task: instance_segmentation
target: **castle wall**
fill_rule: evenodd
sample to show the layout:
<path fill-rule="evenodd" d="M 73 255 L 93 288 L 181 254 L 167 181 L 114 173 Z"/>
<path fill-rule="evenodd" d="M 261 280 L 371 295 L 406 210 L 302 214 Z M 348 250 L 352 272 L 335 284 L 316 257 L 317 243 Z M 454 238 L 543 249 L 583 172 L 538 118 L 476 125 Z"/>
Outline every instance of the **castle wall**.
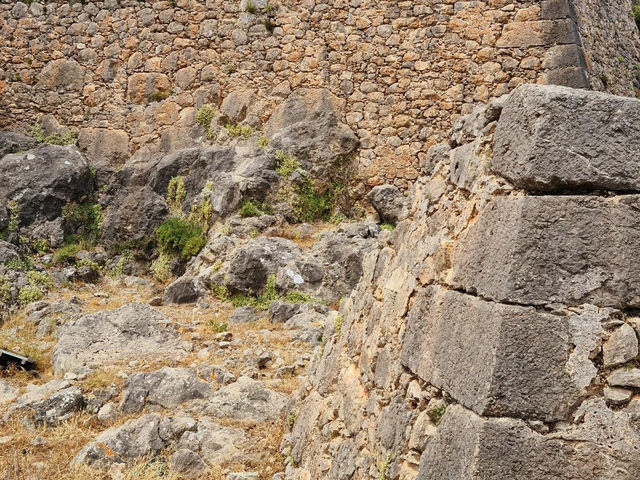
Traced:
<path fill-rule="evenodd" d="M 52 115 L 61 124 L 80 132 L 80 146 L 94 153 L 108 149 L 117 164 L 139 149 L 154 145 L 166 150 L 188 145 L 204 133 L 194 124 L 196 112 L 204 103 L 218 106 L 229 93 L 239 89 L 250 90 L 247 121 L 258 129 L 277 103 L 298 87 L 325 87 L 345 101 L 344 119 L 362 140 L 358 163 L 361 176 L 369 186 L 389 181 L 403 187 L 416 179 L 429 147 L 438 142 L 460 114 L 469 112 L 472 105 L 507 93 L 522 83 L 562 83 L 580 87 L 585 83 L 581 57 L 572 46 L 579 43 L 575 25 L 558 1 L 417 1 L 338 0 L 330 2 L 285 0 L 271 3 L 268 9 L 264 0 L 256 1 L 257 14 L 247 13 L 244 1 L 184 0 L 150 2 L 127 0 L 97 2 L 3 3 L 0 7 L 0 58 L 4 59 L 0 85 L 0 127 L 27 130 L 44 115 Z"/>

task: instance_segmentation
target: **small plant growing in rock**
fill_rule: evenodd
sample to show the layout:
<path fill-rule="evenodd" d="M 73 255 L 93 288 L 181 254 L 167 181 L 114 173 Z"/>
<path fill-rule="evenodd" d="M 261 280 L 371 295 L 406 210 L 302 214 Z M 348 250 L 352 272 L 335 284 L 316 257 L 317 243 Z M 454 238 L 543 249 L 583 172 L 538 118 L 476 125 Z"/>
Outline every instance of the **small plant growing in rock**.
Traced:
<path fill-rule="evenodd" d="M 16 271 L 21 271 L 25 272 L 33 270 L 34 266 L 34 263 L 32 258 L 28 256 L 23 256 L 23 257 L 16 259 L 11 260 L 5 264 L 8 269 Z"/>
<path fill-rule="evenodd" d="M 334 332 L 337 337 L 339 337 L 340 336 L 343 323 L 343 319 L 344 320 L 342 315 L 340 315 L 335 319 L 334 326 Z"/>
<path fill-rule="evenodd" d="M 123 274 L 125 266 L 133 261 L 133 254 L 131 250 L 125 250 L 121 255 L 118 261 L 114 267 L 107 272 L 107 276 L 114 279 L 119 278 Z"/>
<path fill-rule="evenodd" d="M 32 128 L 32 136 L 37 143 L 42 144 L 49 144 L 61 146 L 72 145 L 76 144 L 76 136 L 73 131 L 69 131 L 62 136 L 58 134 L 53 134 L 46 136 L 42 127 L 39 123 L 35 123 Z"/>
<path fill-rule="evenodd" d="M 42 288 L 46 289 L 51 288 L 53 284 L 50 278 L 45 272 L 29 271 L 27 274 L 27 279 L 30 286 L 38 288 Z"/>
<path fill-rule="evenodd" d="M 640 28 L 640 5 L 634 5 L 632 11 L 632 15 L 635 21 L 638 28 Z"/>
<path fill-rule="evenodd" d="M 166 99 L 173 93 L 172 90 L 160 91 L 162 90 L 157 90 L 153 92 L 153 93 L 149 95 L 148 100 L 149 103 L 162 101 Z"/>
<path fill-rule="evenodd" d="M 242 125 L 228 124 L 224 126 L 228 133 L 233 137 L 237 137 L 241 136 L 245 138 L 249 138 L 252 133 L 252 128 L 247 125 Z"/>
<path fill-rule="evenodd" d="M 434 425 L 438 426 L 440 423 L 445 413 L 446 409 L 446 405 L 439 405 L 441 406 L 435 408 L 428 411 L 427 410 L 427 414 L 433 423 Z"/>
<path fill-rule="evenodd" d="M 31 286 L 28 286 L 21 288 L 19 292 L 18 297 L 19 304 L 23 306 L 37 301 L 41 300 L 44 296 L 42 292 L 39 288 Z"/>
<path fill-rule="evenodd" d="M 6 276 L 2 275 L 0 278 L 0 303 L 4 304 L 8 304 L 11 300 L 11 286 L 9 280 Z"/>
<path fill-rule="evenodd" d="M 381 225 L 380 223 L 380 228 L 383 230 L 389 231 L 393 231 L 395 228 L 395 226 L 389 223 L 382 223 Z"/>
<path fill-rule="evenodd" d="M 308 293 L 295 290 L 289 290 L 281 299 L 286 302 L 291 304 L 308 303 L 315 301 Z"/>
<path fill-rule="evenodd" d="M 7 229 L 8 232 L 14 232 L 18 230 L 20 221 L 20 211 L 19 204 L 14 200 L 10 200 L 7 205 L 9 212 L 9 223 Z"/>
<path fill-rule="evenodd" d="M 74 232 L 66 238 L 67 242 L 74 242 L 79 241 L 88 245 L 94 245 L 99 242 L 101 237 L 103 217 L 101 205 L 88 202 L 83 203 L 72 203 L 65 205 L 62 209 L 62 216 L 66 231 Z"/>
<path fill-rule="evenodd" d="M 87 268 L 93 272 L 98 272 L 102 269 L 101 268 L 98 263 L 89 259 L 81 259 L 76 262 L 76 267 L 79 268 Z"/>
<path fill-rule="evenodd" d="M 203 127 L 206 130 L 207 138 L 212 139 L 215 137 L 215 133 L 211 125 L 215 116 L 215 111 L 211 106 L 205 105 L 200 108 L 196 114 L 196 123 Z"/>
<path fill-rule="evenodd" d="M 30 241 L 30 245 L 32 249 L 32 250 L 39 254 L 43 254 L 49 250 L 49 244 L 47 240 L 45 239 L 33 239 Z"/>
<path fill-rule="evenodd" d="M 276 169 L 277 173 L 284 177 L 288 177 L 295 171 L 301 167 L 300 163 L 294 156 L 290 155 L 278 150 L 276 153 L 277 167 Z"/>
<path fill-rule="evenodd" d="M 387 472 L 391 457 L 391 453 L 387 453 L 385 460 L 383 461 L 378 460 L 379 468 L 379 480 L 386 480 L 386 478 Z"/>
<path fill-rule="evenodd" d="M 296 412 L 295 411 L 291 411 L 287 419 L 287 424 L 290 430 L 292 429 L 295 423 L 296 416 Z"/>
<path fill-rule="evenodd" d="M 228 301 L 230 299 L 231 295 L 226 285 L 222 284 L 223 285 L 213 284 L 210 287 L 213 296 L 220 300 L 224 301 Z"/>
<path fill-rule="evenodd" d="M 267 4 L 264 8 L 264 12 L 268 14 L 274 11 L 275 11 L 276 8 L 275 5 Z"/>
<path fill-rule="evenodd" d="M 228 329 L 228 324 L 224 323 L 218 322 L 212 319 L 209 323 L 212 329 L 215 333 L 222 333 L 227 331 Z"/>
<path fill-rule="evenodd" d="M 167 254 L 161 253 L 155 261 L 151 265 L 150 269 L 155 278 L 161 282 L 165 282 L 169 280 L 172 276 L 171 267 L 171 257 Z"/>
<path fill-rule="evenodd" d="M 183 202 L 186 196 L 186 189 L 183 176 L 175 176 L 170 179 L 167 189 L 167 193 L 166 200 L 171 214 L 178 217 L 183 215 L 182 210 L 183 206 Z"/>
<path fill-rule="evenodd" d="M 245 12 L 252 14 L 256 14 L 258 10 L 256 4 L 250 1 L 246 3 L 245 8 Z"/>
<path fill-rule="evenodd" d="M 267 148 L 269 143 L 267 138 L 263 136 L 260 136 L 256 144 L 264 150 Z"/>
<path fill-rule="evenodd" d="M 262 211 L 260 210 L 259 206 L 250 199 L 243 199 L 239 212 L 242 218 L 256 217 L 262 215 Z"/>

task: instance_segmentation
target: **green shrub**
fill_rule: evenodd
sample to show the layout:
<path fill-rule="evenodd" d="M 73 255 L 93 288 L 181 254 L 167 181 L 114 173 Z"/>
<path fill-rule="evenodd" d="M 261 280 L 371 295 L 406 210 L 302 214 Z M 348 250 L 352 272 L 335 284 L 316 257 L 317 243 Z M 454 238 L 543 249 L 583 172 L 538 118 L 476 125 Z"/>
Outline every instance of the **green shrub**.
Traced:
<path fill-rule="evenodd" d="M 206 243 L 206 238 L 202 228 L 191 221 L 175 217 L 168 217 L 156 231 L 156 237 L 161 253 L 170 254 L 181 254 L 186 261 L 198 253 Z"/>
<path fill-rule="evenodd" d="M 342 315 L 340 315 L 335 319 L 334 324 L 334 331 L 335 335 L 339 337 L 341 332 L 343 321 L 344 320 Z"/>
<path fill-rule="evenodd" d="M 89 245 L 94 245 L 99 242 L 101 238 L 103 217 L 101 205 L 88 202 L 82 203 L 72 203 L 65 205 L 62 209 L 62 217 L 66 230 L 73 232 L 67 240 L 72 242 L 79 241 L 83 242 Z"/>
<path fill-rule="evenodd" d="M 257 203 L 256 203 L 250 199 L 243 199 L 239 212 L 242 218 L 244 218 L 261 216 L 263 212 L 259 208 Z"/>
<path fill-rule="evenodd" d="M 76 262 L 76 267 L 79 268 L 88 267 L 91 271 L 96 272 L 100 272 L 101 268 L 97 262 L 87 259 L 81 259 Z"/>
<path fill-rule="evenodd" d="M 393 231 L 395 228 L 395 226 L 389 223 L 384 222 L 386 223 L 380 223 L 380 227 L 382 230 Z"/>
<path fill-rule="evenodd" d="M 306 177 L 305 180 L 296 186 L 296 190 L 297 198 L 293 201 L 292 206 L 293 211 L 300 222 L 313 222 L 319 220 L 328 220 L 331 216 L 333 210 L 335 206 L 335 190 L 337 186 L 333 185 L 328 188 L 322 193 L 317 191 L 312 180 Z"/>
<path fill-rule="evenodd" d="M 640 27 L 640 5 L 634 5 L 633 7 L 632 14 L 636 23 L 639 29 Z"/>
<path fill-rule="evenodd" d="M 17 259 L 13 259 L 9 261 L 5 264 L 8 269 L 16 271 L 29 271 L 34 269 L 34 263 L 32 258 L 28 256 L 24 256 Z"/>
<path fill-rule="evenodd" d="M 266 149 L 267 148 L 269 143 L 267 138 L 263 136 L 262 136 L 258 138 L 257 144 L 258 146 L 264 149 Z"/>
<path fill-rule="evenodd" d="M 309 303 L 315 300 L 308 293 L 295 290 L 290 290 L 283 296 L 282 300 L 288 303 L 294 304 L 301 303 Z"/>
<path fill-rule="evenodd" d="M 246 3 L 245 8 L 245 12 L 252 14 L 256 14 L 258 10 L 256 4 L 250 1 Z"/>
<path fill-rule="evenodd" d="M 42 292 L 39 288 L 32 286 L 27 286 L 20 289 L 18 296 L 18 300 L 21 306 L 41 300 L 44 296 Z"/>
<path fill-rule="evenodd" d="M 202 197 L 199 203 L 194 202 L 191 207 L 191 211 L 189 215 L 188 220 L 197 225 L 201 228 L 203 232 L 208 232 L 213 215 L 213 207 L 208 197 Z"/>
<path fill-rule="evenodd" d="M 203 105 L 196 113 L 196 123 L 207 129 L 209 128 L 215 116 L 215 109 L 207 105 Z"/>
<path fill-rule="evenodd" d="M 47 240 L 45 239 L 32 239 L 30 243 L 31 243 L 31 246 L 32 250 L 39 254 L 46 253 L 49 249 L 49 244 Z"/>
<path fill-rule="evenodd" d="M 11 301 L 11 286 L 9 280 L 6 276 L 0 276 L 0 303 L 7 304 Z"/>
<path fill-rule="evenodd" d="M 54 253 L 53 258 L 54 263 L 58 264 L 62 264 L 70 262 L 81 249 L 80 245 L 76 243 L 70 243 L 63 246 Z"/>
<path fill-rule="evenodd" d="M 229 301 L 231 296 L 229 291 L 226 285 L 211 284 L 210 288 L 212 293 L 217 299 L 224 301 Z"/>
<path fill-rule="evenodd" d="M 42 288 L 46 289 L 51 288 L 53 284 L 49 276 L 45 272 L 29 271 L 27 274 L 27 279 L 30 286 L 38 288 Z"/>
<path fill-rule="evenodd" d="M 288 155 L 280 150 L 276 152 L 277 167 L 276 171 L 283 177 L 289 177 L 295 170 L 299 169 L 301 165 L 299 161 L 292 155 Z"/>

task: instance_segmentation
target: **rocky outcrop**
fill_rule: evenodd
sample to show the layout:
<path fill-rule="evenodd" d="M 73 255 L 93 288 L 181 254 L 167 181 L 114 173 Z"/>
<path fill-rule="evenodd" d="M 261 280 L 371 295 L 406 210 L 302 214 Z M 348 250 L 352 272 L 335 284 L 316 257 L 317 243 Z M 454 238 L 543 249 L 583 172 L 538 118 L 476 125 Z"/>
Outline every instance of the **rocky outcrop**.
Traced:
<path fill-rule="evenodd" d="M 293 425 L 286 443 L 291 458 L 286 477 L 292 479 L 319 478 L 470 479 L 634 479 L 640 470 L 635 449 L 639 437 L 637 395 L 640 379 L 635 364 L 638 357 L 636 273 L 632 257 L 637 249 L 637 196 L 626 191 L 632 185 L 635 163 L 634 141 L 623 142 L 624 132 L 632 128 L 640 102 L 555 87 L 523 86 L 510 97 L 480 109 L 456 126 L 449 156 L 438 150 L 436 166 L 415 185 L 409 216 L 363 260 L 363 278 L 342 308 L 343 320 L 324 345 L 307 384 L 302 387 Z M 621 190 L 614 196 L 598 195 L 609 187 Z M 594 137 L 598 143 L 587 157 L 585 148 Z M 584 117 L 585 141 L 579 127 Z"/>
<path fill-rule="evenodd" d="M 61 244 L 62 225 L 55 222 L 60 219 L 62 207 L 70 203 L 88 200 L 93 190 L 93 178 L 87 161 L 75 147 L 69 146 L 43 145 L 21 153 L 10 153 L 0 159 L 0 230 L 10 229 L 14 231 L 21 227 L 51 226 L 55 231 L 45 237 L 54 244 Z M 40 238 L 35 231 L 31 237 Z"/>
<path fill-rule="evenodd" d="M 185 355 L 189 345 L 181 339 L 175 328 L 167 319 L 147 305 L 137 304 L 128 304 L 116 310 L 86 315 L 76 320 L 61 325 L 58 331 L 58 342 L 54 348 L 52 361 L 56 372 L 75 371 L 85 371 L 91 368 L 99 367 L 104 363 L 118 361 L 124 362 L 147 357 L 160 357 L 167 355 L 174 357 Z"/>

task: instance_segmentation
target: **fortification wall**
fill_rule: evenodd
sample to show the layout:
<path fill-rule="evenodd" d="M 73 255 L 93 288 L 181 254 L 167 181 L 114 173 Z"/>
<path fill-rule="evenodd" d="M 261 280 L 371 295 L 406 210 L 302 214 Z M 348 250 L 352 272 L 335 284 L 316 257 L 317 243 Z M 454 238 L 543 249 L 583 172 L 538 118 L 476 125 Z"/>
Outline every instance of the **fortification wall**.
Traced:
<path fill-rule="evenodd" d="M 472 104 L 505 94 L 521 83 L 557 81 L 574 85 L 581 78 L 579 56 L 573 58 L 564 50 L 549 51 L 550 46 L 578 44 L 576 30 L 567 12 L 552 2 L 493 0 L 487 2 L 340 0 L 330 2 L 285 0 L 271 3 L 268 9 L 264 0 L 254 2 L 258 8 L 255 14 L 245 12 L 246 4 L 239 1 L 187 0 L 149 2 L 107 0 L 103 2 L 29 4 L 10 2 L 0 5 L 0 55 L 4 64 L 0 86 L 0 127 L 27 130 L 43 115 L 52 115 L 60 123 L 80 132 L 80 145 L 88 150 L 111 149 L 116 164 L 144 146 L 158 144 L 164 151 L 186 145 L 202 135 L 202 129 L 194 128 L 197 109 L 204 104 L 219 105 L 230 92 L 240 89 L 251 90 L 248 121 L 257 129 L 276 105 L 294 89 L 305 86 L 326 87 L 345 101 L 344 118 L 361 139 L 360 173 L 369 185 L 390 181 L 402 186 L 416 179 L 429 147 L 440 140 L 460 113 L 468 113 Z"/>

